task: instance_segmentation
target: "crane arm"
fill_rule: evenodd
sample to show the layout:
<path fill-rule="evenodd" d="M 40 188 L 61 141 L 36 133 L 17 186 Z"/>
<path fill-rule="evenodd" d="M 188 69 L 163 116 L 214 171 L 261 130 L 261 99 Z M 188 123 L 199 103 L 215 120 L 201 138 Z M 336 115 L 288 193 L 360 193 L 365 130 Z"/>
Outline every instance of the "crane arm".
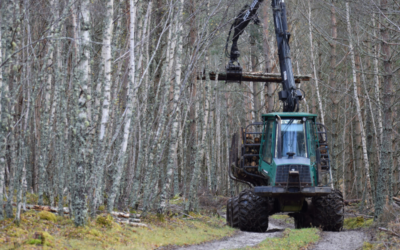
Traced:
<path fill-rule="evenodd" d="M 286 8 L 284 0 L 272 0 L 272 6 L 274 21 L 276 38 L 278 49 L 279 61 L 282 80 L 282 88 L 283 90 L 279 92 L 279 99 L 284 103 L 283 112 L 291 112 L 298 111 L 299 104 L 298 106 L 299 101 L 303 98 L 301 91 L 296 87 L 292 68 L 292 64 L 290 54 L 290 45 L 289 47 L 290 34 L 288 31 Z"/>
<path fill-rule="evenodd" d="M 276 38 L 278 49 L 279 59 L 282 81 L 282 91 L 279 92 L 279 98 L 283 103 L 283 112 L 297 112 L 299 108 L 299 101 L 303 99 L 303 96 L 300 90 L 296 88 L 290 54 L 290 45 L 289 47 L 290 34 L 288 30 L 286 10 L 286 6 L 283 0 L 272 0 L 272 6 L 274 21 Z M 237 43 L 240 36 L 251 20 L 258 24 L 259 22 L 257 15 L 257 11 L 263 0 L 254 0 L 251 5 L 245 5 L 236 17 L 230 29 L 226 45 L 226 53 L 230 60 L 226 68 L 227 74 L 242 74 L 242 69 L 238 61 L 240 54 Z M 229 40 L 232 29 L 234 29 L 234 34 L 232 40 L 232 45 L 230 55 L 227 54 Z"/>
<path fill-rule="evenodd" d="M 240 57 L 240 52 L 237 44 L 240 36 L 244 31 L 244 30 L 253 19 L 255 24 L 259 24 L 259 20 L 256 13 L 260 5 L 264 0 L 253 0 L 252 4 L 244 6 L 236 17 L 230 29 L 229 34 L 227 39 L 225 51 L 230 60 L 226 68 L 228 75 L 229 73 L 236 74 L 241 74 L 242 69 L 238 61 L 239 55 Z M 233 34 L 231 50 L 230 54 L 227 53 L 228 49 L 228 45 L 232 29 L 234 29 L 234 34 Z"/>

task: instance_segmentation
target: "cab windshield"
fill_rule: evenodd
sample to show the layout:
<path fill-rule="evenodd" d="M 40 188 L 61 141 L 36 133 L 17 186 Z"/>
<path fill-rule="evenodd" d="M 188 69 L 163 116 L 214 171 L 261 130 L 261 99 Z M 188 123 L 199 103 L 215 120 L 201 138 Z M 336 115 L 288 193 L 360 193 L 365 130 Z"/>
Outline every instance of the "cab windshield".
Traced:
<path fill-rule="evenodd" d="M 291 152 L 295 153 L 295 157 L 307 157 L 306 135 L 305 130 L 305 124 L 302 120 L 298 119 L 282 119 L 281 132 L 282 143 L 281 144 L 281 153 L 282 157 L 287 157 L 287 152 Z"/>

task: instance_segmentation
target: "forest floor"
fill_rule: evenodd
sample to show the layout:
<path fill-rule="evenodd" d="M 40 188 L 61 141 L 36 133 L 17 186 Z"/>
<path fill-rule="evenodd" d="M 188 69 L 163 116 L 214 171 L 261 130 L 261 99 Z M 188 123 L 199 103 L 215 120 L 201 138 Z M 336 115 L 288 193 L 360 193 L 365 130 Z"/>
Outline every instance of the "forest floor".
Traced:
<path fill-rule="evenodd" d="M 155 249 L 162 246 L 175 245 L 180 246 L 198 244 L 205 241 L 216 240 L 234 235 L 236 230 L 225 226 L 225 219 L 217 216 L 208 216 L 203 214 L 191 213 L 187 216 L 175 215 L 161 218 L 153 214 L 149 214 L 140 221 L 148 227 L 132 227 L 128 225 L 118 223 L 109 215 L 100 215 L 94 220 L 88 221 L 85 227 L 75 227 L 73 221 L 69 218 L 57 216 L 47 211 L 38 212 L 38 211 L 31 210 L 21 215 L 21 222 L 19 226 L 15 225 L 11 218 L 0 222 L 0 249 Z"/>
<path fill-rule="evenodd" d="M 204 197 L 200 200 L 202 213 L 184 214 L 181 201 L 172 200 L 168 214 L 162 217 L 149 213 L 140 221 L 148 227 L 134 227 L 124 224 L 119 224 L 111 215 L 101 214 L 95 219 L 88 221 L 86 226 L 77 228 L 70 218 L 57 216 L 47 211 L 39 211 L 31 210 L 21 214 L 21 222 L 18 227 L 11 218 L 0 222 L 0 249 L 148 249 L 171 250 L 246 249 L 293 249 L 334 250 L 338 249 L 353 250 L 400 249 L 400 227 L 399 216 L 395 210 L 390 210 L 382 220 L 387 223 L 374 224 L 369 214 L 362 216 L 356 207 L 346 207 L 344 229 L 340 232 L 322 232 L 319 228 L 294 229 L 294 220 L 285 214 L 272 215 L 269 220 L 270 224 L 268 231 L 264 233 L 255 233 L 243 232 L 226 226 L 224 204 L 226 204 L 224 197 Z"/>

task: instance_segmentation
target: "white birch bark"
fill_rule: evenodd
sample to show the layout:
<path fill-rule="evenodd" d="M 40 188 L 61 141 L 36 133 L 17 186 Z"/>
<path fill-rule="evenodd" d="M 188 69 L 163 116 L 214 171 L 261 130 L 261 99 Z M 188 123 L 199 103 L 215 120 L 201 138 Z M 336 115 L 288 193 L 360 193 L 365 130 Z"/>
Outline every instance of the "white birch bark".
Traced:
<path fill-rule="evenodd" d="M 168 134 L 167 129 L 166 123 L 168 103 L 169 92 L 171 81 L 171 72 L 169 71 L 170 61 L 172 60 L 169 53 L 167 53 L 165 62 L 162 68 L 162 74 L 165 73 L 165 77 L 160 77 L 162 84 L 158 86 L 163 92 L 157 91 L 160 95 L 161 102 L 159 107 L 158 126 L 155 133 L 151 132 L 153 136 L 148 137 L 153 140 L 151 143 L 149 154 L 149 164 L 145 175 L 143 208 L 145 213 L 148 210 L 151 199 L 151 191 L 154 186 L 152 183 L 155 180 L 150 176 L 158 177 L 161 170 L 161 168 L 156 168 L 151 175 L 147 170 L 152 170 L 155 164 L 159 164 L 162 156 L 162 150 L 166 144 L 166 138 Z M 171 46 L 175 46 L 175 42 L 171 39 L 174 26 L 170 24 L 170 27 L 164 28 L 160 35 L 160 39 L 165 31 L 165 30 L 169 30 L 168 35 L 167 52 L 171 52 Z M 169 22 L 174 13 L 173 5 L 169 4 L 168 16 L 166 20 L 167 23 L 173 23 Z"/>
<path fill-rule="evenodd" d="M 104 89 L 102 109 L 102 116 L 100 128 L 99 139 L 99 144 L 102 144 L 105 136 L 107 126 L 109 119 L 110 106 L 110 102 L 111 74 L 111 48 L 113 27 L 112 23 L 113 13 L 113 0 L 108 0 L 106 8 L 106 18 L 103 41 L 102 54 L 102 59 L 103 69 L 102 69 Z"/>
<path fill-rule="evenodd" d="M 349 47 L 350 51 L 352 68 L 353 82 L 354 97 L 356 105 L 356 109 L 361 133 L 362 145 L 363 156 L 365 172 L 367 189 L 368 194 L 367 198 L 369 203 L 371 204 L 372 200 L 371 184 L 370 180 L 369 169 L 369 163 L 367 151 L 366 141 L 366 137 L 362 118 L 361 109 L 358 97 L 357 86 L 357 76 L 355 62 L 355 55 L 353 46 L 351 26 L 350 19 L 350 10 L 349 3 L 350 2 L 346 1 L 346 16 L 347 28 L 349 36 Z"/>
<path fill-rule="evenodd" d="M 380 90 L 379 69 L 379 65 L 378 58 L 380 53 L 379 44 L 373 46 L 374 52 L 373 50 L 374 56 L 374 77 L 375 97 L 377 105 L 378 119 L 378 124 L 379 134 L 378 134 L 380 145 L 382 142 L 383 129 L 382 120 L 382 113 L 380 95 Z M 374 37 L 377 37 L 376 30 L 375 25 L 376 27 L 375 21 L 376 15 L 374 12 L 372 18 L 373 29 L 373 33 Z M 379 149 L 377 149 L 377 152 L 379 152 Z"/>
<path fill-rule="evenodd" d="M 169 158 L 168 160 L 166 181 L 162 189 L 161 200 L 160 205 L 158 209 L 158 213 L 163 214 L 168 201 L 168 197 L 170 193 L 170 186 L 172 182 L 172 178 L 174 169 L 177 170 L 177 150 L 178 148 L 177 137 L 179 126 L 179 122 L 177 118 L 180 117 L 180 106 L 179 99 L 180 93 L 182 65 L 181 66 L 182 47 L 182 23 L 181 23 L 184 0 L 178 0 L 176 24 L 175 30 L 176 34 L 173 39 L 172 44 L 170 59 L 170 65 L 173 65 L 172 57 L 174 56 L 175 47 L 176 40 L 178 44 L 177 52 L 175 58 L 175 82 L 173 96 L 172 120 L 173 122 L 172 126 L 171 139 L 168 152 Z"/>
<path fill-rule="evenodd" d="M 130 43 L 130 48 L 129 52 L 130 56 L 129 61 L 129 76 L 128 93 L 126 101 L 127 103 L 127 107 L 123 115 L 126 115 L 124 126 L 123 136 L 116 168 L 112 181 L 111 192 L 109 196 L 107 205 L 108 207 L 108 212 L 111 213 L 114 207 L 114 202 L 120 187 L 122 172 L 125 163 L 128 140 L 129 139 L 131 122 L 133 114 L 133 107 L 136 103 L 136 97 L 137 87 L 135 84 L 136 61 L 135 54 L 135 37 L 136 15 L 136 8 L 137 0 L 130 0 L 130 35 L 129 39 Z"/>
<path fill-rule="evenodd" d="M 110 105 L 111 91 L 110 93 L 112 71 L 111 66 L 112 60 L 111 47 L 112 43 L 113 25 L 112 23 L 113 19 L 113 0 L 107 0 L 106 7 L 106 18 L 104 24 L 103 42 L 102 53 L 102 57 L 100 78 L 101 77 L 104 89 L 102 96 L 103 101 L 102 106 L 101 116 L 100 127 L 96 157 L 97 157 L 95 164 L 94 177 L 94 192 L 90 192 L 95 196 L 93 198 L 91 212 L 94 213 L 98 205 L 97 203 L 100 199 L 101 186 L 103 173 L 103 164 L 102 160 L 104 155 L 105 141 L 106 132 L 109 121 Z"/>

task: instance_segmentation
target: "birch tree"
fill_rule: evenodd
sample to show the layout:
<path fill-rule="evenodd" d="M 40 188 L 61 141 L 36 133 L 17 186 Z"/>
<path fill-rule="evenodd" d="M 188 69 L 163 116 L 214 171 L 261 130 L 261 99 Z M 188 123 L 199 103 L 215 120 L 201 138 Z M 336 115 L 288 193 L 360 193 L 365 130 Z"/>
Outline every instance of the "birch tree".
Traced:
<path fill-rule="evenodd" d="M 128 140 L 130 133 L 130 129 L 132 118 L 136 114 L 133 114 L 133 107 L 136 103 L 136 95 L 138 87 L 135 83 L 135 74 L 136 68 L 135 59 L 135 37 L 136 15 L 137 1 L 133 0 L 130 0 L 130 34 L 130 46 L 129 69 L 129 77 L 128 92 L 126 101 L 127 105 L 125 112 L 124 110 L 125 120 L 123 133 L 123 137 L 121 145 L 116 168 L 112 181 L 111 192 L 109 196 L 108 203 L 108 212 L 111 213 L 114 207 L 114 202 L 118 191 L 120 186 L 122 172 L 125 162 Z"/>
<path fill-rule="evenodd" d="M 355 62 L 355 56 L 352 38 L 352 31 L 350 21 L 350 8 L 348 0 L 346 3 L 346 14 L 347 26 L 349 37 L 349 47 L 351 58 L 352 70 L 353 82 L 354 98 L 356 106 L 357 115 L 359 123 L 359 130 L 361 131 L 362 147 L 363 157 L 365 172 L 365 176 L 366 185 L 368 196 L 367 196 L 369 204 L 372 204 L 372 199 L 373 195 L 372 195 L 370 178 L 369 171 L 369 163 L 367 149 L 365 132 L 361 113 L 361 109 L 358 96 L 357 85 L 357 78 Z"/>
<path fill-rule="evenodd" d="M 181 89 L 181 77 L 182 67 L 181 63 L 182 51 L 182 14 L 183 10 L 184 0 L 178 0 L 177 10 L 176 25 L 176 31 L 177 49 L 175 57 L 175 80 L 173 96 L 172 119 L 172 125 L 171 138 L 168 155 L 167 171 L 166 182 L 162 188 L 161 201 L 160 205 L 157 212 L 163 214 L 170 191 L 170 187 L 172 180 L 172 176 L 174 169 L 176 172 L 177 156 L 178 145 L 177 142 L 177 138 L 179 126 L 179 121 L 177 120 L 180 116 L 180 105 L 179 100 Z"/>
<path fill-rule="evenodd" d="M 100 188 L 102 184 L 103 174 L 104 158 L 104 154 L 106 130 L 109 121 L 110 103 L 111 93 L 110 95 L 111 81 L 111 47 L 113 28 L 112 20 L 113 14 L 113 8 L 114 0 L 106 0 L 106 10 L 104 23 L 104 27 L 101 63 L 101 78 L 104 88 L 102 92 L 102 99 L 103 101 L 102 106 L 100 128 L 97 147 L 96 161 L 95 165 L 94 176 L 93 196 L 94 194 L 91 210 L 92 216 L 98 205 L 98 202 L 100 198 L 101 192 Z"/>

